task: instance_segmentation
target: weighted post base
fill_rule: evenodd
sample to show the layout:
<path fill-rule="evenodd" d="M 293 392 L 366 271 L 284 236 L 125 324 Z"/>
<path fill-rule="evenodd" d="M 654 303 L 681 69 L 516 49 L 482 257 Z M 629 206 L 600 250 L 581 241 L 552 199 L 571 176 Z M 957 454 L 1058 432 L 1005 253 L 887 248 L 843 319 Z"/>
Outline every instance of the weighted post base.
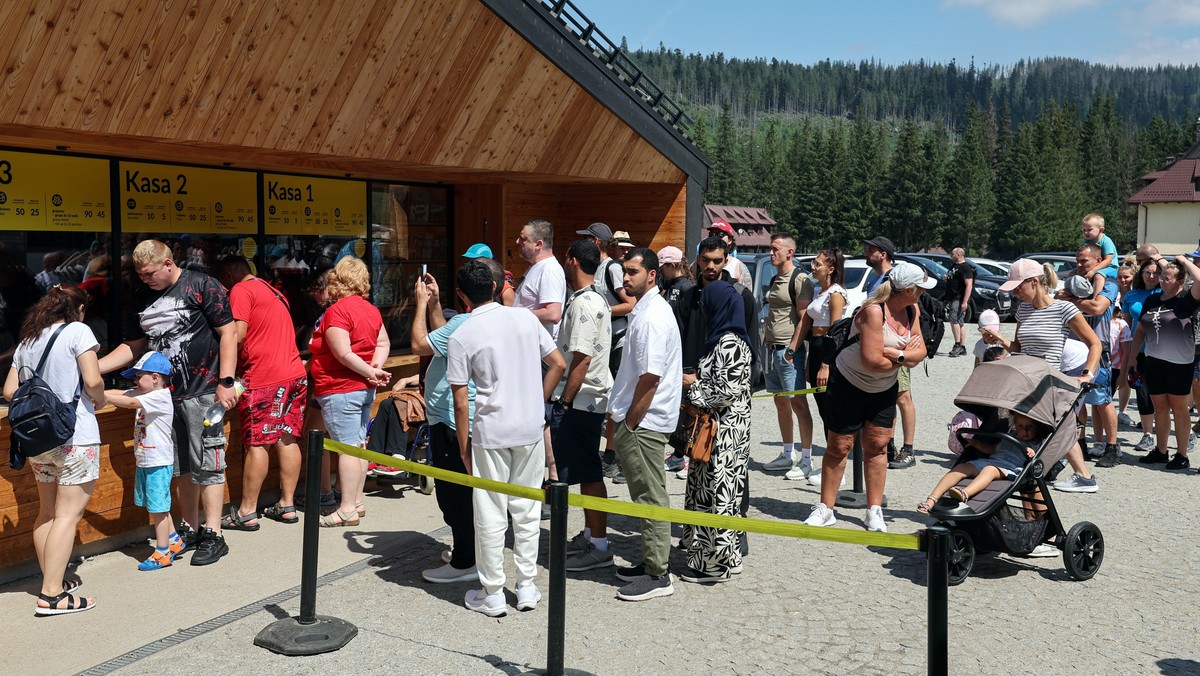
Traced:
<path fill-rule="evenodd" d="M 356 626 L 339 618 L 317 615 L 314 622 L 309 624 L 301 624 L 297 618 L 291 617 L 276 621 L 267 626 L 256 635 L 254 644 L 276 653 L 291 656 L 303 656 L 320 654 L 339 650 L 357 635 L 358 631 Z"/>
<path fill-rule="evenodd" d="M 858 492 L 851 490 L 842 490 L 838 492 L 835 502 L 835 506 L 850 509 L 866 509 L 868 506 L 865 492 Z M 885 495 L 881 503 L 881 507 L 887 507 L 888 503 Z"/>

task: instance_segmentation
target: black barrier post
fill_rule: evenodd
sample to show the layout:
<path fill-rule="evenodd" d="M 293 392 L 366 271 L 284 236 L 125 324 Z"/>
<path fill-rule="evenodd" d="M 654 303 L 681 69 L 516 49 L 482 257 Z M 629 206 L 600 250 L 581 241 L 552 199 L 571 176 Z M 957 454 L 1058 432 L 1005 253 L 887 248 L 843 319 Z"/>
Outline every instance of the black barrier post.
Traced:
<path fill-rule="evenodd" d="M 853 448 L 851 456 L 852 480 L 852 490 L 843 490 L 838 492 L 835 503 L 837 507 L 863 509 L 868 507 L 865 491 L 865 480 L 863 460 L 863 449 L 861 443 L 861 432 L 855 434 Z M 886 495 L 881 499 L 881 507 L 887 506 Z"/>
<path fill-rule="evenodd" d="M 320 485 L 322 461 L 324 449 L 324 435 L 319 430 L 309 430 L 307 445 L 300 601 L 300 616 L 296 618 L 285 618 L 272 623 L 259 632 L 254 640 L 254 644 L 277 653 L 291 656 L 319 654 L 339 650 L 358 634 L 356 626 L 339 618 L 316 615 L 317 562 L 318 558 L 320 507 Z"/>
<path fill-rule="evenodd" d="M 950 530 L 941 526 L 933 526 L 923 532 L 924 545 L 927 553 L 927 576 L 928 598 L 927 614 L 928 630 L 928 674 L 948 674 L 948 605 Z"/>
<path fill-rule="evenodd" d="M 566 560 L 568 506 L 569 486 L 565 483 L 555 481 L 549 484 L 546 491 L 546 498 L 551 510 L 550 527 L 549 575 L 549 603 L 547 641 L 547 675 L 560 676 L 564 673 L 565 652 L 566 576 L 565 566 Z"/>

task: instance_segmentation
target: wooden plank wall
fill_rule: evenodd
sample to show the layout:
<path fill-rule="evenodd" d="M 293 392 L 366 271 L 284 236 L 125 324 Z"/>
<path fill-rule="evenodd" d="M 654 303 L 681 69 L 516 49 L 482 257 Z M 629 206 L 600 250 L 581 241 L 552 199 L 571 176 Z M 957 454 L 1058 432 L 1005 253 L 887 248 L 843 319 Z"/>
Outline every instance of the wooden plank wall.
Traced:
<path fill-rule="evenodd" d="M 31 139 L 50 148 L 57 142 L 90 151 L 179 161 L 190 158 L 185 148 L 166 158 L 161 143 L 185 144 L 207 158 L 215 148 L 222 161 L 251 166 L 266 156 L 274 164 L 335 167 L 392 177 L 400 166 L 498 184 L 504 174 L 601 180 L 683 183 L 680 170 L 477 0 L 262 0 L 224 1 L 96 0 L 72 2 L 10 0 L 0 5 L 0 141 Z"/>

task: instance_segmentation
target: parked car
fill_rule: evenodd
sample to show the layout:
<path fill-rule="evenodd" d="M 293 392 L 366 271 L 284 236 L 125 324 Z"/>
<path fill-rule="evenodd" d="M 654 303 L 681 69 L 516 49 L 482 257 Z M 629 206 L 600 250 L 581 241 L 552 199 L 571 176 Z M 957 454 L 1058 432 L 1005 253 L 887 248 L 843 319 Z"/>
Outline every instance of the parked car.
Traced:
<path fill-rule="evenodd" d="M 1061 290 L 1064 285 L 1064 278 L 1075 272 L 1076 264 L 1075 253 L 1065 252 L 1042 252 L 1038 253 L 1030 253 L 1022 255 L 1017 259 L 1026 258 L 1031 259 L 1041 264 L 1050 264 L 1054 270 L 1059 279 L 1056 291 Z"/>
<path fill-rule="evenodd" d="M 995 310 L 1002 321 L 1012 316 L 1013 304 L 1011 294 L 998 288 L 1006 279 L 977 274 L 965 318 L 965 322 L 973 322 L 980 312 L 989 309 Z M 939 262 L 930 258 L 925 254 L 897 254 L 897 260 L 904 260 L 915 264 L 923 268 L 929 276 L 939 280 L 939 285 L 929 292 L 940 301 L 944 297 L 949 270 Z"/>
<path fill-rule="evenodd" d="M 967 260 L 974 265 L 978 273 L 983 275 L 1005 277 L 1007 276 L 1011 263 L 1007 262 L 984 258 L 968 258 Z"/>

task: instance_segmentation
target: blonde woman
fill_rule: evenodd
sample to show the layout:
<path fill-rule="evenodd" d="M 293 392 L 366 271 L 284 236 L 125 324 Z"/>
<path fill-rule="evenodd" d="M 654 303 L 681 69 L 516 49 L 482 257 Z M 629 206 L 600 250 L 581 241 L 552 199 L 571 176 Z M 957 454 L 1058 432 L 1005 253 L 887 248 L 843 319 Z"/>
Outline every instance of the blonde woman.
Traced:
<path fill-rule="evenodd" d="M 389 385 L 390 374 L 381 368 L 390 350 L 390 341 L 377 308 L 369 302 L 370 278 L 365 263 L 360 259 L 347 256 L 336 264 L 328 281 L 327 292 L 332 304 L 317 323 L 311 342 L 313 391 L 331 439 L 351 445 L 362 445 L 365 441 L 366 430 L 377 387 Z M 355 526 L 366 512 L 361 500 L 367 462 L 354 457 L 339 455 L 337 463 L 341 500 L 335 512 L 321 517 L 321 527 Z"/>
<path fill-rule="evenodd" d="M 861 434 L 868 509 L 865 524 L 868 531 L 886 532 L 881 506 L 887 470 L 886 447 L 893 434 L 899 385 L 898 374 L 901 366 L 922 361 L 927 353 L 920 331 L 918 301 L 922 292 L 937 285 L 921 268 L 906 262 L 900 262 L 891 268 L 855 317 L 848 341 L 832 360 L 826 394 L 824 421 L 827 432 L 827 447 L 821 469 L 821 502 L 813 507 L 805 523 L 812 526 L 832 526 L 837 520 L 832 508 L 856 434 Z"/>

